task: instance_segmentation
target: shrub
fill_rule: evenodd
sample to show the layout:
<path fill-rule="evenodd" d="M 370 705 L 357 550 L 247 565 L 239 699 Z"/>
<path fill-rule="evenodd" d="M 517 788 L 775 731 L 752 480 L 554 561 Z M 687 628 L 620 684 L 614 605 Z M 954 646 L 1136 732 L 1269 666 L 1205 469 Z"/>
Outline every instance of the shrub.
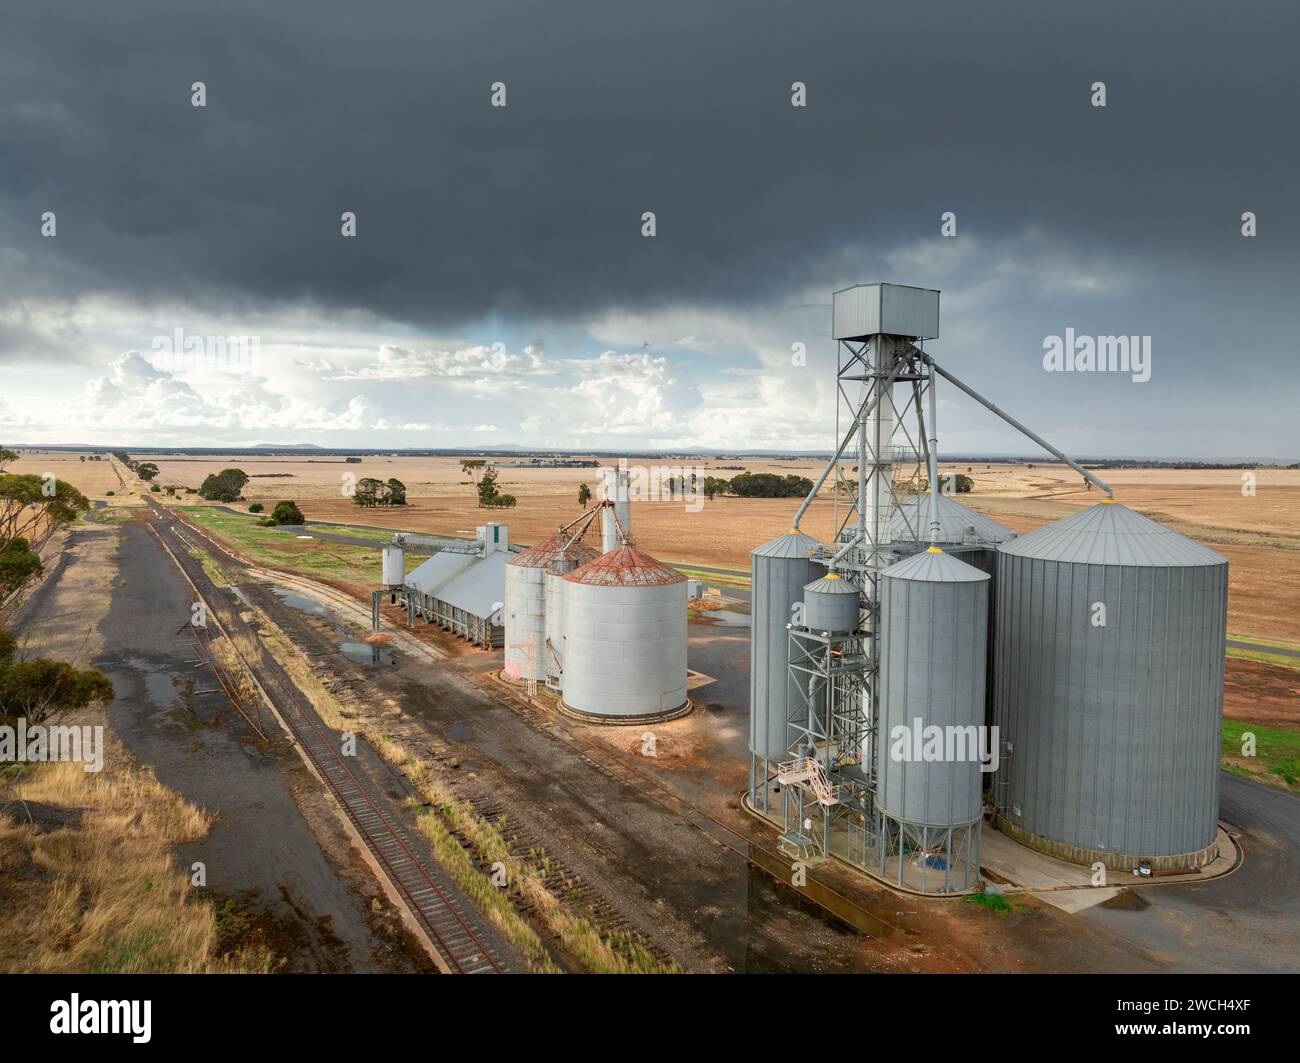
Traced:
<path fill-rule="evenodd" d="M 278 503 L 275 507 L 270 518 L 274 525 L 302 525 L 305 520 L 301 511 L 294 501 L 285 500 Z"/>
<path fill-rule="evenodd" d="M 262 503 L 258 502 L 253 502 L 248 508 L 249 513 L 260 513 L 264 511 L 264 507 Z"/>

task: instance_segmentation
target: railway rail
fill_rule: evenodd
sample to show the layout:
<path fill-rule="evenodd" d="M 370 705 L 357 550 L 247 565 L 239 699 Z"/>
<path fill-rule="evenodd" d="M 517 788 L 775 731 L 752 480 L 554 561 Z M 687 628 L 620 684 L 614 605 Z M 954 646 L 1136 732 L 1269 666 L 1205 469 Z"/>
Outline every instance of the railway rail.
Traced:
<path fill-rule="evenodd" d="M 471 974 L 508 973 L 511 969 L 503 948 L 489 941 L 490 935 L 476 917 L 471 902 L 437 869 L 431 868 L 420 855 L 407 832 L 382 795 L 375 794 L 367 781 L 349 766 L 334 735 L 276 667 L 249 660 L 231 641 L 232 649 L 319 778 L 323 781 L 411 914 L 424 931 L 447 972 Z M 187 541 L 165 523 L 161 531 L 153 521 L 148 526 L 206 608 L 209 619 L 221 626 L 212 602 L 207 601 L 185 563 L 165 540 L 164 530 L 186 545 Z"/>

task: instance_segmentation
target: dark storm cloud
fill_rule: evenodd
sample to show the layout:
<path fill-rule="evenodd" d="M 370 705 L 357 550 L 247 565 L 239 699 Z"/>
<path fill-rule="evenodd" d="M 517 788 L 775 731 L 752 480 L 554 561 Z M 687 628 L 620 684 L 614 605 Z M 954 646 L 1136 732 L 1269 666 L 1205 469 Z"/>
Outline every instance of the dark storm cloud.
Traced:
<path fill-rule="evenodd" d="M 690 299 L 737 304 L 784 298 L 847 247 L 883 248 L 937 234 L 940 212 L 957 210 L 962 233 L 999 234 L 1036 224 L 1067 245 L 1134 254 L 1158 246 L 1170 264 L 1239 254 L 1239 213 L 1257 210 L 1263 233 L 1234 273 L 1244 284 L 1266 276 L 1296 239 L 1294 5 L 1025 4 L 732 4 L 694 3 L 86 4 L 45 3 L 7 12 L 0 42 L 0 237 L 10 253 L 0 264 L 11 294 L 75 296 L 92 293 L 219 302 L 316 301 L 328 308 L 358 308 L 429 326 L 453 325 L 487 313 L 556 315 Z M 58 239 L 39 238 L 39 213 L 58 212 Z M 338 236 L 341 211 L 358 212 L 358 239 Z M 1092 81 L 1107 82 L 1108 108 L 1087 106 Z M 658 212 L 658 238 L 639 236 L 641 211 Z M 507 83 L 508 108 L 488 107 L 490 83 Z M 808 83 L 808 108 L 789 106 L 792 81 Z M 190 84 L 207 82 L 208 108 L 190 107 Z"/>

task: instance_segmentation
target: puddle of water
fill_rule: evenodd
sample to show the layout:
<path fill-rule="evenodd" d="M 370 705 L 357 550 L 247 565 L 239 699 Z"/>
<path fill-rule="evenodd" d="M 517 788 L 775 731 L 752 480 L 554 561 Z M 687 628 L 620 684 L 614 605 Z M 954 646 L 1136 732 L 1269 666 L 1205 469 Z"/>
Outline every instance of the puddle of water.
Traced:
<path fill-rule="evenodd" d="M 176 689 L 170 676 L 159 672 L 146 672 L 144 676 L 147 696 L 153 705 L 160 709 L 168 709 L 177 704 L 178 700 Z"/>
<path fill-rule="evenodd" d="M 341 652 L 349 659 L 357 663 L 390 666 L 396 663 L 392 653 L 383 649 L 378 645 L 373 645 L 362 642 L 343 641 L 339 644 Z"/>
<path fill-rule="evenodd" d="M 306 596 L 282 589 L 274 586 L 273 591 L 281 602 L 291 607 L 316 616 L 325 616 L 328 611 L 325 606 Z"/>

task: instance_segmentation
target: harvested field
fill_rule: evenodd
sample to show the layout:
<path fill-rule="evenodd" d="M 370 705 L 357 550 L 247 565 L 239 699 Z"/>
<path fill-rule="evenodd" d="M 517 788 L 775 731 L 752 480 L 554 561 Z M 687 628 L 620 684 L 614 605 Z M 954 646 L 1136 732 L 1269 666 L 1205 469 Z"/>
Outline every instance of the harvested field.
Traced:
<path fill-rule="evenodd" d="M 73 485 L 90 499 L 105 499 L 109 490 L 119 497 L 125 494 L 125 485 L 115 469 L 115 463 L 106 455 L 99 461 L 81 461 L 82 457 L 89 458 L 90 452 L 44 451 L 22 448 L 19 459 L 6 465 L 6 471 L 17 474 L 44 476 L 51 473 L 58 479 Z"/>
<path fill-rule="evenodd" d="M 234 464 L 253 476 L 244 493 L 249 500 L 298 500 L 308 519 L 361 524 L 419 532 L 470 536 L 475 526 L 489 519 L 508 524 L 514 542 L 533 543 L 582 513 L 577 501 L 578 484 L 597 485 L 599 470 L 588 468 L 499 468 L 500 490 L 519 499 L 514 510 L 489 510 L 478 507 L 474 486 L 455 458 L 370 456 L 350 465 L 339 456 L 174 456 L 155 457 L 165 483 L 196 485 L 208 474 Z M 1300 469 L 1254 469 L 1255 494 L 1242 495 L 1243 470 L 1127 469 L 1100 470 L 1124 503 L 1226 554 L 1231 564 L 1229 630 L 1234 637 L 1273 639 L 1300 645 Z M 799 500 L 719 497 L 695 510 L 684 501 L 633 502 L 633 531 L 642 548 L 670 563 L 748 570 L 750 549 L 787 530 Z M 1060 464 L 944 463 L 941 473 L 964 473 L 974 480 L 974 490 L 960 500 L 1023 533 L 1097 501 L 1099 493 L 1083 489 L 1080 476 Z M 791 473 L 814 479 L 822 467 L 820 460 L 691 459 L 653 461 L 653 466 L 698 468 L 708 475 L 731 477 L 741 471 Z M 407 485 L 409 505 L 393 509 L 358 507 L 339 490 L 344 474 L 400 479 Z M 833 534 L 837 514 L 828 488 L 806 516 L 802 529 L 824 541 Z M 617 459 L 598 455 L 603 464 Z"/>

